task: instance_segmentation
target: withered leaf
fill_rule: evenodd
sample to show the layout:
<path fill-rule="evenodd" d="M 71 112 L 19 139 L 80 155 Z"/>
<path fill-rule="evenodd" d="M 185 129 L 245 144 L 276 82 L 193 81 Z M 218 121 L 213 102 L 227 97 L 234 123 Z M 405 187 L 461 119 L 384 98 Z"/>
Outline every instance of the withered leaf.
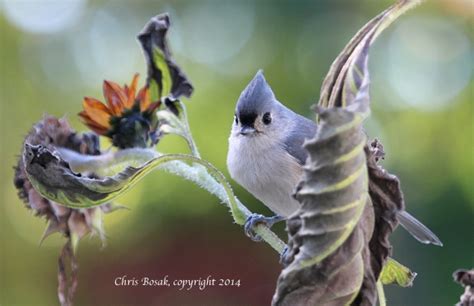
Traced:
<path fill-rule="evenodd" d="M 367 140 L 362 128 L 362 122 L 369 114 L 370 110 L 368 60 L 368 54 L 370 46 L 379 33 L 406 10 L 415 5 L 419 1 L 400 0 L 366 24 L 349 43 L 333 63 L 322 87 L 319 105 L 316 109 L 318 117 L 318 127 L 314 138 L 306 142 L 304 146 L 308 153 L 308 158 L 304 167 L 304 176 L 297 188 L 295 197 L 301 204 L 301 208 L 290 217 L 287 223 L 289 237 L 288 250 L 282 261 L 288 266 L 281 272 L 272 305 L 373 305 L 377 302 L 376 282 L 390 250 L 390 244 L 385 239 L 397 224 L 396 211 L 403 207 L 393 207 L 388 213 L 392 219 L 386 221 L 380 220 L 387 215 L 373 208 L 379 204 L 374 202 L 369 187 L 369 171 L 367 158 L 374 159 L 373 152 L 366 152 Z M 402 196 L 398 187 L 393 194 Z M 379 228 L 374 231 L 374 226 Z"/>
<path fill-rule="evenodd" d="M 137 37 L 142 47 L 147 64 L 148 70 L 147 84 L 151 92 L 151 97 L 153 101 L 159 100 L 163 97 L 167 97 L 172 100 L 178 99 L 181 96 L 189 97 L 193 91 L 193 87 L 184 73 L 172 59 L 168 44 L 166 37 L 167 32 L 170 26 L 170 19 L 167 13 L 154 16 L 144 27 Z"/>
<path fill-rule="evenodd" d="M 288 219 L 289 247 L 286 262 L 288 266 L 281 272 L 273 301 L 274 305 L 344 305 L 352 302 L 358 293 L 364 278 L 364 248 L 371 236 L 373 214 L 368 193 L 368 178 L 364 149 L 366 138 L 362 130 L 362 122 L 363 116 L 359 113 L 340 108 L 319 111 L 320 121 L 315 138 L 305 143 L 309 156 L 304 172 L 304 177 L 297 189 L 295 197 L 302 205 L 300 209 Z"/>

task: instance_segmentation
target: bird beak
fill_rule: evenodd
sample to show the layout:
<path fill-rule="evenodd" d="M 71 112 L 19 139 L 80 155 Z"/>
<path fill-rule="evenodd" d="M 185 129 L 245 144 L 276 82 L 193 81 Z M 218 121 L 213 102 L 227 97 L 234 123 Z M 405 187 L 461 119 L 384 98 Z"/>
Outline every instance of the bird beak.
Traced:
<path fill-rule="evenodd" d="M 252 134 L 256 132 L 256 129 L 252 127 L 248 126 L 242 126 L 240 130 L 240 134 L 244 136 Z"/>

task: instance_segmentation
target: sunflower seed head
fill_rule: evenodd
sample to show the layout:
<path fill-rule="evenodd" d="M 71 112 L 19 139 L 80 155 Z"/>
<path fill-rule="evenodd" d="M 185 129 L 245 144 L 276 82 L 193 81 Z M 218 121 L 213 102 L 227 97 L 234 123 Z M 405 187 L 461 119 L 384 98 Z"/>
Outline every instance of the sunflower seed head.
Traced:
<path fill-rule="evenodd" d="M 32 210 L 36 216 L 45 218 L 48 224 L 42 236 L 40 243 L 46 238 L 54 233 L 59 233 L 71 239 L 72 249 L 76 251 L 79 240 L 90 232 L 98 235 L 104 241 L 105 235 L 103 228 L 103 213 L 113 212 L 116 207 L 110 203 L 95 208 L 83 209 L 72 209 L 51 201 L 41 196 L 33 187 L 27 176 L 24 168 L 23 159 L 19 158 L 18 164 L 15 168 L 14 184 L 18 191 L 18 195 L 24 202 L 27 208 Z M 96 155 L 100 154 L 99 143 L 97 135 L 90 133 L 78 134 L 71 127 L 66 119 L 45 115 L 42 120 L 36 123 L 25 138 L 25 143 L 32 145 L 41 145 L 49 149 L 54 151 L 56 147 L 62 147 L 70 149 L 83 154 L 92 155 Z"/>

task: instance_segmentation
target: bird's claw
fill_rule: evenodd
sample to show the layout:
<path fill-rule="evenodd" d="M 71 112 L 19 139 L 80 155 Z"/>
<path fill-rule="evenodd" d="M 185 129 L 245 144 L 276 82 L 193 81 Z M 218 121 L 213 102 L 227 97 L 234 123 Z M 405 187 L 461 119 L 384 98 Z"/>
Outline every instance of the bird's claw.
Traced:
<path fill-rule="evenodd" d="M 281 254 L 280 255 L 280 261 L 279 259 L 280 264 L 281 264 L 286 267 L 289 263 L 290 262 L 288 251 L 289 251 L 288 246 L 285 246 Z"/>
<path fill-rule="evenodd" d="M 262 215 L 258 214 L 251 214 L 247 219 L 244 226 L 244 230 L 246 235 L 254 241 L 260 241 L 263 239 L 253 231 L 258 224 L 263 224 L 270 228 L 271 227 L 276 223 L 280 221 L 284 220 L 284 218 L 280 216 L 276 215 L 272 217 L 266 217 Z"/>

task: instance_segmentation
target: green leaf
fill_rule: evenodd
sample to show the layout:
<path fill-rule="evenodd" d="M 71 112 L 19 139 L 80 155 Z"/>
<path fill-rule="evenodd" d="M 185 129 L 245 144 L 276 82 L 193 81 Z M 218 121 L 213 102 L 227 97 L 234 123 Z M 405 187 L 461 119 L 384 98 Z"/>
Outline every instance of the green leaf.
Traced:
<path fill-rule="evenodd" d="M 190 97 L 193 91 L 193 87 L 190 82 L 177 64 L 173 61 L 166 37 L 167 32 L 170 26 L 170 20 L 168 14 L 162 14 L 154 17 L 149 21 L 138 35 L 138 39 L 142 47 L 148 67 L 148 72 L 147 83 L 150 89 L 152 101 L 156 101 L 164 97 L 169 97 L 173 100 L 177 99 L 181 96 Z"/>
<path fill-rule="evenodd" d="M 380 279 L 384 285 L 396 283 L 400 286 L 404 287 L 408 287 L 412 286 L 414 280 L 417 274 L 395 260 L 389 257 L 381 272 Z"/>

